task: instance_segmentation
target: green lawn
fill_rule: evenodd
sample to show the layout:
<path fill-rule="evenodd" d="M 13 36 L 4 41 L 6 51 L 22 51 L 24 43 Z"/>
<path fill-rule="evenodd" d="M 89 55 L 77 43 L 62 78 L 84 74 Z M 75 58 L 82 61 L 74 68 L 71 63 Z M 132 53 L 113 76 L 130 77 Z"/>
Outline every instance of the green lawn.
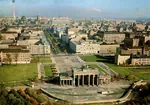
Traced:
<path fill-rule="evenodd" d="M 36 74 L 37 76 L 37 65 L 36 63 L 32 63 L 30 64 L 25 64 L 11 65 L 4 65 L 0 67 L 0 82 L 8 82 L 13 81 L 26 80 L 30 78 L 33 78 Z"/>
<path fill-rule="evenodd" d="M 53 76 L 52 70 L 50 66 L 51 65 L 45 65 L 44 68 L 45 72 L 45 76 L 49 77 L 47 76 Z"/>
<path fill-rule="evenodd" d="M 26 86 L 32 84 L 28 81 L 24 82 L 14 83 L 8 83 L 3 86 L 10 87 L 23 86 Z"/>
<path fill-rule="evenodd" d="M 150 78 L 149 74 L 143 74 L 139 72 L 150 72 L 150 68 L 142 68 L 138 69 L 129 67 L 124 67 L 118 66 L 114 64 L 105 63 L 105 64 L 118 73 L 122 76 L 125 77 L 123 76 L 130 75 L 128 76 L 133 75 L 137 76 L 136 77 L 136 79 L 143 79 L 150 80 Z"/>
<path fill-rule="evenodd" d="M 95 64 L 90 64 L 89 67 L 96 68 L 98 68 L 98 70 L 104 73 L 106 73 L 104 70 L 97 65 Z"/>
<path fill-rule="evenodd" d="M 118 73 L 123 77 L 128 76 L 126 75 L 131 76 L 136 76 L 137 81 L 139 79 L 146 79 L 150 80 L 150 78 L 149 74 L 143 74 L 139 72 L 150 72 L 150 67 L 146 66 L 143 66 L 146 68 L 142 68 L 142 67 L 139 69 L 137 69 L 133 67 L 134 68 L 130 67 L 125 67 L 115 65 L 117 64 L 110 63 L 106 63 L 110 61 L 107 61 L 111 59 L 105 59 L 99 56 L 95 55 L 79 55 L 81 59 L 82 59 L 87 62 L 98 62 L 99 61 L 104 63 L 112 69 Z M 95 66 L 98 66 L 96 65 L 91 65 L 94 67 L 99 68 Z M 102 70 L 100 67 L 99 71 L 101 69 Z M 138 74 L 134 74 L 137 73 L 138 72 Z"/>
<path fill-rule="evenodd" d="M 50 57 L 39 57 L 39 62 L 44 63 L 51 63 L 52 61 Z"/>

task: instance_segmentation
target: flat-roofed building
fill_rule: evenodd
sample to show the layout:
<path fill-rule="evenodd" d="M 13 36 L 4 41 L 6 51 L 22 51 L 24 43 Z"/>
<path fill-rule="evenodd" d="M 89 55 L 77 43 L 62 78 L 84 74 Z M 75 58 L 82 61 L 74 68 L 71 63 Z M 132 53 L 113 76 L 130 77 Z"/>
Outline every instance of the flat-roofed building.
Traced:
<path fill-rule="evenodd" d="M 100 44 L 96 43 L 97 42 L 87 41 L 81 41 L 83 40 L 77 41 L 72 41 L 72 39 L 69 43 L 70 48 L 76 53 L 86 54 L 89 53 L 95 53 L 95 54 L 100 52 Z"/>
<path fill-rule="evenodd" d="M 142 48 L 138 47 L 134 47 L 132 48 L 122 49 L 121 47 L 120 52 L 120 54 L 125 55 L 131 55 L 129 54 L 138 55 L 136 54 L 141 55 L 143 54 L 143 52 Z"/>
<path fill-rule="evenodd" d="M 131 65 L 150 65 L 150 56 L 135 56 L 137 55 L 131 57 Z"/>
<path fill-rule="evenodd" d="M 16 32 L 5 32 L 1 33 L 1 34 L 4 40 L 5 38 L 6 40 L 9 39 L 15 40 L 15 39 L 18 35 L 18 33 Z"/>
<path fill-rule="evenodd" d="M 120 45 L 118 44 L 102 44 L 101 43 L 100 48 L 99 54 L 116 54 L 116 51 L 119 46 L 120 48 Z"/>
<path fill-rule="evenodd" d="M 12 49 L 8 48 L 10 49 L 0 49 L 1 57 L 0 55 L 1 59 L 1 62 L 4 64 L 9 64 L 7 63 L 16 64 L 16 63 L 19 64 L 30 63 L 31 61 L 31 55 L 29 51 L 29 50 L 15 49 L 14 48 Z M 9 55 L 9 59 L 8 57 Z"/>
<path fill-rule="evenodd" d="M 33 55 L 49 55 L 50 53 L 50 46 L 48 45 L 30 45 L 30 53 Z"/>
<path fill-rule="evenodd" d="M 124 45 L 127 47 L 138 47 L 139 45 L 139 43 L 140 39 L 138 38 L 125 38 L 124 41 Z"/>
<path fill-rule="evenodd" d="M 121 43 L 125 38 L 125 34 L 121 32 L 108 32 L 98 31 L 98 35 L 102 38 L 104 42 L 109 43 Z"/>

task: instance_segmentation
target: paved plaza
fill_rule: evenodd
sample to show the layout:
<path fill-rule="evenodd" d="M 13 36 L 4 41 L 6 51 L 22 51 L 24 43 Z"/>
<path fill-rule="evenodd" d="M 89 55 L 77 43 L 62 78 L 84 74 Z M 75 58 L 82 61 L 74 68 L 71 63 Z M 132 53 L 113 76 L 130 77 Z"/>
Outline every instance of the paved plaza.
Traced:
<path fill-rule="evenodd" d="M 74 67 L 79 67 L 83 65 L 84 64 L 86 64 L 80 60 L 78 56 L 72 55 L 55 55 L 57 56 L 52 56 L 52 58 L 54 62 L 55 64 L 56 62 L 56 67 L 58 70 L 58 72 L 62 72 L 71 71 L 71 68 Z"/>

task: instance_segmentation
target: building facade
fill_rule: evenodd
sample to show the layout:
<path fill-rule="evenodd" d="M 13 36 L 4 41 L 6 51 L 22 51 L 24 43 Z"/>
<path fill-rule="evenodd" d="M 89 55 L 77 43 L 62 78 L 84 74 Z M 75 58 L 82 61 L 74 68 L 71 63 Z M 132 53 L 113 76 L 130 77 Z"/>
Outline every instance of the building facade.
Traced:
<path fill-rule="evenodd" d="M 148 56 L 141 56 L 137 57 L 137 55 L 135 58 L 135 56 L 131 58 L 131 65 L 150 65 L 150 57 Z"/>
<path fill-rule="evenodd" d="M 50 46 L 48 45 L 30 45 L 30 53 L 33 55 L 46 55 L 50 54 Z"/>
<path fill-rule="evenodd" d="M 125 38 L 125 34 L 120 32 L 99 32 L 99 36 L 102 38 L 104 42 L 109 43 L 121 43 Z"/>
<path fill-rule="evenodd" d="M 69 44 L 70 48 L 76 53 L 86 54 L 91 53 L 96 54 L 100 52 L 100 44 L 91 42 L 85 42 L 77 41 L 79 42 L 75 41 L 70 41 Z"/>
<path fill-rule="evenodd" d="M 116 49 L 121 46 L 118 44 L 102 44 L 100 45 L 100 49 L 99 53 L 102 54 L 116 54 Z"/>
<path fill-rule="evenodd" d="M 1 55 L 1 62 L 4 64 L 10 64 L 8 63 L 15 64 L 19 64 L 30 63 L 31 61 L 31 55 L 29 51 L 29 50 L 15 49 L 0 49 Z"/>

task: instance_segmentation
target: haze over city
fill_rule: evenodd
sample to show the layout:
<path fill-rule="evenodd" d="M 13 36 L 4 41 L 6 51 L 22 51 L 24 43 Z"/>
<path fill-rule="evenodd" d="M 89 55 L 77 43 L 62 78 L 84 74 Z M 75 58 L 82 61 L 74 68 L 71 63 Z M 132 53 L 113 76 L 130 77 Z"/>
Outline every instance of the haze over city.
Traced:
<path fill-rule="evenodd" d="M 134 0 L 16 0 L 15 4 L 16 12 L 16 16 L 20 16 L 24 15 L 30 17 L 36 16 L 38 15 L 42 16 L 49 17 L 67 16 L 75 19 L 78 18 L 97 18 L 101 17 L 106 18 L 122 18 L 126 19 L 141 18 L 149 18 L 150 16 L 149 10 L 150 8 L 149 6 L 150 2 L 149 0 L 138 0 L 140 1 Z M 11 0 L 0 0 L 0 15 L 3 16 L 12 16 L 12 4 Z"/>

